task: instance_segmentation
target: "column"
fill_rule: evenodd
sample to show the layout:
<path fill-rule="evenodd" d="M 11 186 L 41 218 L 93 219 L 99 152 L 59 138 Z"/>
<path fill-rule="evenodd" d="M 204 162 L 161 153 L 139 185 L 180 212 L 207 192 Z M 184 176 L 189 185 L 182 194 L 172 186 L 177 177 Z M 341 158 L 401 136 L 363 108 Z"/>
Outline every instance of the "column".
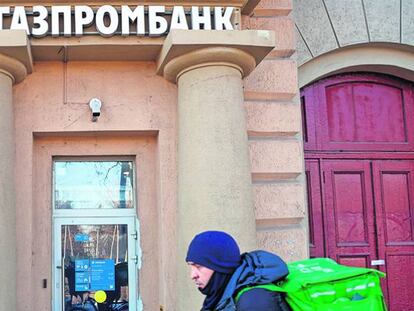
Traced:
<path fill-rule="evenodd" d="M 199 310 L 203 297 L 190 279 L 188 268 L 185 263 L 185 257 L 188 245 L 195 234 L 207 230 L 223 230 L 233 235 L 238 241 L 242 251 L 252 250 L 256 248 L 256 231 L 252 192 L 250 164 L 245 116 L 243 88 L 243 78 L 257 66 L 257 56 L 247 48 L 239 48 L 236 42 L 242 41 L 253 34 L 240 31 L 227 38 L 223 37 L 222 45 L 217 44 L 224 32 L 200 32 L 196 35 L 204 37 L 207 43 L 191 51 L 185 48 L 183 53 L 173 52 L 174 56 L 162 68 L 163 77 L 178 84 L 178 170 L 177 255 L 177 310 Z M 174 46 L 174 39 L 179 41 L 177 33 L 173 33 L 165 42 Z M 191 41 L 193 32 L 181 33 L 183 40 Z M 215 43 L 210 45 L 209 35 L 213 35 Z"/>
<path fill-rule="evenodd" d="M 3 303 L 3 307 L 12 310 L 16 310 L 16 235 L 15 187 L 14 172 L 14 119 L 12 93 L 12 86 L 25 78 L 27 74 L 26 66 L 20 61 L 3 53 L 9 53 L 7 44 L 9 38 L 16 39 L 16 37 L 3 36 L 4 32 L 0 32 L 0 43 L 1 47 L 0 54 L 0 299 Z M 15 49 L 9 52 L 19 54 L 20 50 L 17 53 Z"/>

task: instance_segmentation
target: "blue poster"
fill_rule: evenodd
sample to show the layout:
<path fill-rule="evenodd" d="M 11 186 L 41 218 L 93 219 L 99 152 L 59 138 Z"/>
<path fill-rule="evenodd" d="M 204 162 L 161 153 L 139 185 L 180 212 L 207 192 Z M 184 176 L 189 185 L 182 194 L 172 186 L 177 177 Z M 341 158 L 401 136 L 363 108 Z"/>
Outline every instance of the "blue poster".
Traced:
<path fill-rule="evenodd" d="M 80 259 L 75 261 L 75 291 L 95 291 L 100 290 L 111 291 L 115 290 L 115 264 L 114 260 L 110 259 Z"/>
<path fill-rule="evenodd" d="M 90 275 L 89 277 L 90 264 L 89 259 L 81 259 L 79 260 L 75 260 L 75 291 L 89 291 L 90 285 Z"/>
<path fill-rule="evenodd" d="M 115 290 L 115 265 L 114 260 L 110 259 L 92 259 L 91 262 L 91 290 Z"/>

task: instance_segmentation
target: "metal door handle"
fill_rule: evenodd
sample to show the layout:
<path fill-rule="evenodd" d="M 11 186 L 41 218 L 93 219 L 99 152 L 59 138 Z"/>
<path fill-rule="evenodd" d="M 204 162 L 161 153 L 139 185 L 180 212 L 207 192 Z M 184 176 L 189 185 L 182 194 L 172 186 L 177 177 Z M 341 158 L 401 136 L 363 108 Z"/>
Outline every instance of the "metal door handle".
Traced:
<path fill-rule="evenodd" d="M 381 259 L 377 260 L 372 260 L 371 262 L 371 266 L 381 266 L 385 265 L 385 260 Z"/>

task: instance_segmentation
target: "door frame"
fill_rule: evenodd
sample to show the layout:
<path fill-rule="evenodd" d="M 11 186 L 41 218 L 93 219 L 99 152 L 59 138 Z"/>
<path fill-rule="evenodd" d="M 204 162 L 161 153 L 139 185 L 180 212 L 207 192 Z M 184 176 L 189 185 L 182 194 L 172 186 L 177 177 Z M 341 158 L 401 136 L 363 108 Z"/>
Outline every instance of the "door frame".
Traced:
<path fill-rule="evenodd" d="M 64 269 L 61 258 L 61 226 L 66 225 L 109 225 L 126 224 L 128 229 L 128 256 L 127 260 L 128 264 L 129 296 L 129 310 L 137 310 L 137 305 L 141 305 L 138 296 L 138 271 L 141 266 L 141 250 L 139 244 L 139 224 L 135 216 L 111 217 L 53 217 L 52 244 L 52 282 L 53 286 L 52 293 L 52 310 L 57 311 L 63 310 L 63 300 L 64 280 L 63 273 Z"/>

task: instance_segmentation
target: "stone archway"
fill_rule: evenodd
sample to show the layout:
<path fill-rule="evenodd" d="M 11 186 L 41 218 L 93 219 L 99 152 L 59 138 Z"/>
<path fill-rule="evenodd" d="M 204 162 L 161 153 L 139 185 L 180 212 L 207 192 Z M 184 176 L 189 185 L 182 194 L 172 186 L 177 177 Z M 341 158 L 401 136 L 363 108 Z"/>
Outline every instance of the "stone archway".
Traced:
<path fill-rule="evenodd" d="M 297 48 L 298 63 L 299 67 L 317 57 L 341 48 L 370 43 L 382 43 L 395 44 L 407 47 L 414 47 L 414 4 L 409 1 L 392 0 L 388 1 L 364 0 L 337 1 L 333 0 L 293 0 L 293 16 L 295 21 L 298 41 Z"/>
<path fill-rule="evenodd" d="M 387 45 L 365 44 L 335 50 L 321 56 L 314 58 L 306 63 L 299 67 L 299 73 L 298 77 L 299 87 L 301 88 L 316 80 L 332 75 L 340 73 L 353 72 L 372 72 L 390 74 L 410 81 L 414 81 L 414 47 L 410 48 L 402 46 L 398 44 Z"/>
<path fill-rule="evenodd" d="M 391 74 L 414 82 L 414 5 L 408 1 L 400 1 L 396 0 L 388 1 L 358 0 L 343 1 L 323 0 L 293 0 L 293 15 L 295 23 L 297 36 L 297 59 L 299 71 L 299 87 L 302 87 L 316 80 L 336 73 L 366 71 Z"/>

